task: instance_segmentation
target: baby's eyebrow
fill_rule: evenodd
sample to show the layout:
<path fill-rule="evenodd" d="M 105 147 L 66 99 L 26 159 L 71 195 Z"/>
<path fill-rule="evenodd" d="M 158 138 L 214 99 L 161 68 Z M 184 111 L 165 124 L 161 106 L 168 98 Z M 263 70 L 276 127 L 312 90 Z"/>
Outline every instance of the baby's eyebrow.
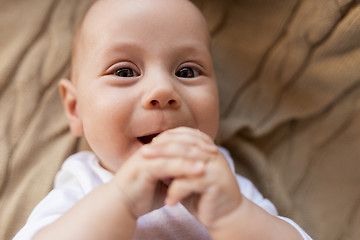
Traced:
<path fill-rule="evenodd" d="M 106 45 L 107 47 L 99 49 L 99 51 L 103 52 L 104 55 L 109 54 L 113 52 L 120 52 L 139 51 L 143 51 L 145 50 L 143 46 L 140 45 L 133 42 L 123 41 L 116 41 L 116 43 L 114 44 L 108 44 Z"/>
<path fill-rule="evenodd" d="M 136 43 L 135 41 L 128 40 L 130 41 L 122 40 L 124 41 L 115 41 L 114 44 L 108 44 L 108 50 L 110 51 L 129 50 L 127 49 L 134 50 L 138 50 L 143 51 L 150 46 L 144 47 L 143 44 Z M 208 48 L 206 44 L 200 44 L 196 41 L 188 40 L 187 41 L 183 41 L 180 43 L 176 45 L 172 45 L 172 48 L 176 50 L 195 51 L 199 51 L 199 50 L 203 51 L 207 51 L 209 49 Z"/>
<path fill-rule="evenodd" d="M 103 56 L 108 56 L 114 53 L 118 53 L 123 52 L 125 53 L 130 52 L 134 52 L 141 53 L 146 51 L 149 46 L 145 47 L 141 44 L 136 43 L 132 41 L 117 41 L 112 44 L 107 44 L 105 48 L 103 47 L 95 51 L 96 56 L 105 55 Z M 167 49 L 169 53 L 179 54 L 179 53 L 183 54 L 200 55 L 209 53 L 210 51 L 205 44 L 200 44 L 194 41 L 188 40 L 190 41 L 184 41 L 179 44 L 173 45 Z"/>
<path fill-rule="evenodd" d="M 110 65 L 114 64 L 118 61 L 123 60 L 130 60 L 126 58 L 132 58 L 137 57 L 142 54 L 145 50 L 142 46 L 140 46 L 137 44 L 129 42 L 121 42 L 117 41 L 114 45 L 114 43 L 106 44 L 101 44 L 97 49 L 93 49 L 93 55 L 89 58 L 93 59 L 99 63 L 102 63 L 99 65 L 103 65 L 104 69 L 103 68 L 104 72 L 109 66 Z"/>

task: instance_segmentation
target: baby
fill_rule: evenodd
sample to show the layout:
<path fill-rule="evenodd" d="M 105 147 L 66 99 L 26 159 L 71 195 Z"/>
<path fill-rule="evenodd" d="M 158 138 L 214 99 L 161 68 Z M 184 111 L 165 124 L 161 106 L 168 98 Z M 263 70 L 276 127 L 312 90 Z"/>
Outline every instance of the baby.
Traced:
<path fill-rule="evenodd" d="M 89 10 L 75 36 L 72 63 L 71 81 L 63 79 L 59 85 L 71 131 L 76 136 L 85 136 L 93 151 L 77 153 L 66 160 L 56 178 L 54 189 L 35 208 L 24 228 L 16 235 L 15 239 L 194 239 L 287 239 L 310 239 L 302 229 L 289 219 L 278 217 L 274 206 L 260 194 L 248 180 L 235 174 L 230 156 L 225 150 L 215 145 L 213 141 L 217 133 L 219 116 L 217 88 L 210 50 L 210 38 L 206 22 L 199 10 L 189 0 L 97 0 Z"/>

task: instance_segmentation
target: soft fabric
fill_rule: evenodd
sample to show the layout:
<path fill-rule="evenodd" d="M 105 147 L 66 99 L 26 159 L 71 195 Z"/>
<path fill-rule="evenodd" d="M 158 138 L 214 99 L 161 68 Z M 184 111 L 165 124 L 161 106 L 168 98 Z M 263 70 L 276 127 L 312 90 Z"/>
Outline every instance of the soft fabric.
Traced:
<path fill-rule="evenodd" d="M 14 240 L 29 240 L 43 227 L 54 221 L 95 188 L 101 184 L 109 182 L 113 176 L 110 172 L 101 167 L 95 155 L 90 152 L 80 152 L 69 157 L 65 162 L 56 177 L 54 189 L 36 206 L 24 228 L 16 235 Z M 174 207 L 164 207 L 151 212 L 139 218 L 133 240 L 154 240 L 152 239 L 165 240 L 169 239 L 176 240 L 209 240 L 211 239 L 205 228 L 180 204 Z M 273 215 L 277 215 L 277 211 L 273 204 L 262 196 L 249 180 L 237 175 L 238 184 L 243 195 Z M 234 172 L 234 163 L 226 149 L 220 148 L 220 150 L 226 158 Z M 305 240 L 312 240 L 295 223 L 285 218 L 282 218 L 295 226 L 300 232 Z"/>
<path fill-rule="evenodd" d="M 237 171 L 250 178 L 260 191 L 274 202 L 280 213 L 295 220 L 315 239 L 338 240 L 360 239 L 360 160 L 360 76 L 360 6 L 357 0 L 196 0 L 207 17 L 212 32 L 214 64 L 219 84 L 221 109 L 221 123 L 217 143 L 224 145 L 231 151 L 235 159 Z M 57 88 L 58 79 L 69 75 L 72 32 L 93 0 L 0 0 L 0 214 L 0 239 L 10 239 L 23 225 L 34 207 L 52 188 L 55 174 L 66 157 L 87 145 L 81 140 L 75 139 L 69 132 Z"/>

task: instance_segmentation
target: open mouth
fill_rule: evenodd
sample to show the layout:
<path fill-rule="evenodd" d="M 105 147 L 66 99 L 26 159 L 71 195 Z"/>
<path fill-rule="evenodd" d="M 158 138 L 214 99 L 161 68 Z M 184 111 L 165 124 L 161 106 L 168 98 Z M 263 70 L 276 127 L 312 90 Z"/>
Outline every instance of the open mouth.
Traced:
<path fill-rule="evenodd" d="M 160 134 L 161 133 L 157 133 L 155 134 L 148 135 L 146 136 L 138 137 L 138 140 L 143 144 L 147 144 L 151 143 L 151 142 L 153 139 L 154 138 Z"/>

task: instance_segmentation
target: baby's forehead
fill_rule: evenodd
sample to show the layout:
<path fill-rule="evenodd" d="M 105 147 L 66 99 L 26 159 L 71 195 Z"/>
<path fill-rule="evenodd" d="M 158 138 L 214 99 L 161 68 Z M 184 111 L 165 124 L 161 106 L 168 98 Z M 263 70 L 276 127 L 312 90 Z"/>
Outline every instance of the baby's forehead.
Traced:
<path fill-rule="evenodd" d="M 203 30 L 208 31 L 208 26 L 204 16 L 198 8 L 189 0 L 96 0 L 85 16 L 79 28 L 78 35 L 98 34 L 97 30 L 106 31 L 113 25 L 126 24 L 132 24 L 127 20 L 126 16 L 133 16 L 130 21 L 136 20 L 136 16 L 148 13 L 154 13 L 153 17 L 163 16 L 164 21 L 171 19 L 174 15 L 178 15 L 182 22 L 187 22 L 191 19 L 191 25 L 197 26 Z M 149 14 L 148 22 L 154 21 Z M 164 32 L 167 29 L 157 29 Z M 148 24 L 144 20 L 143 24 Z M 107 19 L 109 21 L 104 23 Z"/>
<path fill-rule="evenodd" d="M 83 20 L 75 35 L 73 47 L 72 66 L 72 78 L 77 69 L 79 60 L 86 58 L 86 54 L 97 46 L 99 42 L 111 39 L 111 35 L 112 31 L 116 31 L 116 25 L 122 25 L 131 28 L 138 25 L 134 25 L 132 21 L 142 21 L 140 25 L 147 25 L 155 19 L 162 18 L 164 23 L 169 19 L 176 24 L 176 31 L 181 32 L 182 30 L 178 23 L 190 25 L 198 32 L 203 32 L 204 38 L 203 44 L 210 49 L 210 36 L 206 21 L 199 9 L 191 2 L 187 0 L 97 0 L 88 11 Z M 155 28 L 153 32 L 159 32 L 160 34 L 164 32 L 173 33 L 175 29 L 171 29 L 164 27 Z M 138 15 L 150 16 L 145 20 Z M 121 37 L 126 37 L 126 30 Z M 180 16 L 174 19 L 174 15 Z"/>

